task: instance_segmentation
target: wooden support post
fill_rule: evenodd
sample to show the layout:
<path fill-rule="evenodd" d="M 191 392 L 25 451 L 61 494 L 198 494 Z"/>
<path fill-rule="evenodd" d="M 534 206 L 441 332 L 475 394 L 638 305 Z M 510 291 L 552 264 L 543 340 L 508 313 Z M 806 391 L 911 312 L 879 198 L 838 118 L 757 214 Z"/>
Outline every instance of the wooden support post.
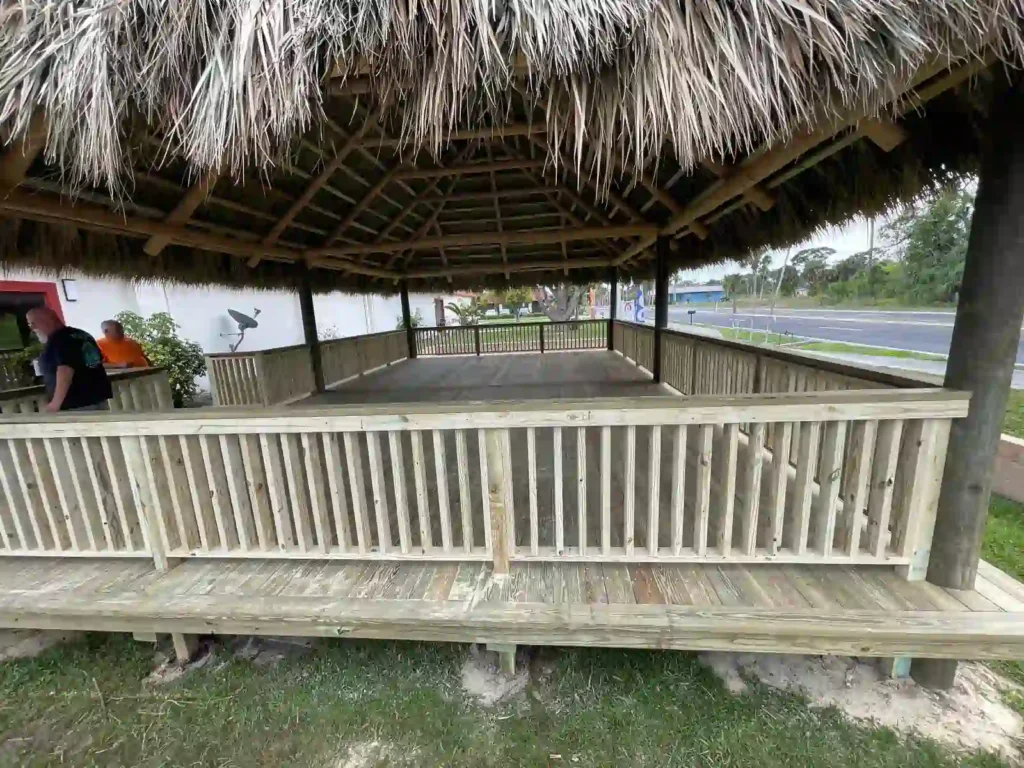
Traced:
<path fill-rule="evenodd" d="M 498 657 L 500 671 L 507 675 L 515 675 L 515 665 L 516 645 L 504 643 L 488 643 L 486 647 L 488 651 L 497 653 Z"/>
<path fill-rule="evenodd" d="M 654 382 L 658 383 L 662 382 L 662 330 L 667 327 L 669 292 L 669 268 L 668 261 L 670 240 L 666 237 L 658 237 L 656 244 L 655 319 L 652 374 Z"/>
<path fill-rule="evenodd" d="M 322 360 L 318 337 L 312 293 L 310 271 L 303 261 L 300 266 L 301 274 L 301 280 L 299 292 L 300 307 L 305 343 L 309 350 L 315 391 L 321 393 L 325 391 L 325 385 Z"/>
<path fill-rule="evenodd" d="M 407 281 L 403 280 L 401 283 L 400 294 L 403 321 L 406 331 L 408 354 L 408 359 L 415 359 L 417 355 L 415 332 L 412 322 L 412 315 L 411 315 Z"/>
<path fill-rule="evenodd" d="M 608 337 L 607 342 L 609 351 L 614 351 L 614 342 L 613 338 L 614 330 L 614 324 L 617 318 L 618 300 L 618 268 L 612 265 L 609 269 L 610 301 L 608 328 Z"/>
<path fill-rule="evenodd" d="M 972 392 L 968 417 L 953 422 L 939 501 L 927 575 L 928 581 L 948 588 L 973 589 L 991 493 L 993 469 L 1024 316 L 1024 221 L 1019 214 L 1024 204 L 1024 142 L 1020 139 L 1018 126 L 1024 122 L 1024 79 L 1014 72 L 1012 85 L 1004 82 L 1007 75 L 1001 72 L 990 105 L 985 147 L 966 260 L 944 384 L 947 388 Z M 957 661 L 915 659 L 911 673 L 923 686 L 949 688 L 953 684 Z"/>
<path fill-rule="evenodd" d="M 179 662 L 184 664 L 191 660 L 195 655 L 198 647 L 198 636 L 193 634 L 172 633 L 171 635 L 176 657 Z"/>

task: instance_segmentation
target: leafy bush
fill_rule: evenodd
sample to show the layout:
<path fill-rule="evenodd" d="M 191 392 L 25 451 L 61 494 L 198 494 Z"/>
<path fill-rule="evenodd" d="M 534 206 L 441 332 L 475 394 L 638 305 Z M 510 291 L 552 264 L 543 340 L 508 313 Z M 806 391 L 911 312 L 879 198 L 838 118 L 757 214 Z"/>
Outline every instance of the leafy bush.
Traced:
<path fill-rule="evenodd" d="M 412 314 L 410 319 L 413 328 L 421 327 L 424 326 L 424 319 L 420 310 L 416 309 Z M 406 328 L 403 316 L 398 316 L 396 330 L 402 330 Z"/>
<path fill-rule="evenodd" d="M 154 313 L 147 319 L 133 312 L 123 311 L 116 315 L 116 320 L 122 324 L 126 335 L 138 341 L 154 366 L 165 367 L 168 371 L 175 407 L 183 407 L 193 401 L 198 391 L 196 377 L 206 374 L 206 366 L 202 348 L 199 344 L 179 337 L 177 332 L 180 327 L 167 312 Z"/>

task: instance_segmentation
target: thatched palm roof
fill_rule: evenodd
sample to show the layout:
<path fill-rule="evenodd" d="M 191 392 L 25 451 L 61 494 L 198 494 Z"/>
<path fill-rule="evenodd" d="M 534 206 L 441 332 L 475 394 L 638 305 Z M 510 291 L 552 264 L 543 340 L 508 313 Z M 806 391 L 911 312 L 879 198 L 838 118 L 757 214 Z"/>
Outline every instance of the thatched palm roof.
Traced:
<path fill-rule="evenodd" d="M 754 248 L 786 244 L 860 212 L 874 212 L 976 166 L 985 87 L 993 72 L 1022 61 L 1023 0 L 434 0 L 427 2 L 311 0 L 18 0 L 0 10 L 0 134 L 9 139 L 0 184 L 11 190 L 1 204 L 0 258 L 10 263 L 78 267 L 93 273 L 255 285 L 294 283 L 301 261 L 318 270 L 317 287 L 388 291 L 403 277 L 413 286 L 600 279 L 612 263 L 637 272 L 650 271 L 650 245 L 658 234 L 671 237 L 677 266 L 733 259 Z"/>

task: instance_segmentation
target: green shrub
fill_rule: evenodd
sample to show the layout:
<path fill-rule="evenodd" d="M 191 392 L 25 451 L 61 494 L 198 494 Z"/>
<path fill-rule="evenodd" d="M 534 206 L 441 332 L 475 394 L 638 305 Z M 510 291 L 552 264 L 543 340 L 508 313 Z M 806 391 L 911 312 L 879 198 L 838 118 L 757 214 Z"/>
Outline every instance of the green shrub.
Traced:
<path fill-rule="evenodd" d="M 179 327 L 168 313 L 162 312 L 152 314 L 148 319 L 133 312 L 123 311 L 116 315 L 116 320 L 122 324 L 127 335 L 140 343 L 152 365 L 167 368 L 175 407 L 184 407 L 193 401 L 198 391 L 196 377 L 206 374 L 206 366 L 203 351 L 199 344 L 179 337 L 177 332 Z"/>

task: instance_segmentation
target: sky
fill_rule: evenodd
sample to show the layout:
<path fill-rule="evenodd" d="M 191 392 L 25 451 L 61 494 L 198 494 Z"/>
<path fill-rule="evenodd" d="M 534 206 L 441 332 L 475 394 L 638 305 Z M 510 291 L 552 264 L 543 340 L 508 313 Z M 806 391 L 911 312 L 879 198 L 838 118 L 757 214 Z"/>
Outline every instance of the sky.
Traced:
<path fill-rule="evenodd" d="M 791 252 L 795 253 L 806 248 L 817 247 L 831 247 L 837 251 L 830 261 L 837 261 L 858 252 L 867 250 L 869 246 L 869 220 L 859 216 L 844 227 L 831 227 L 820 234 L 794 246 Z M 677 276 L 682 280 L 698 282 L 720 281 L 726 274 L 749 271 L 749 267 L 732 262 L 728 262 L 724 264 L 683 271 Z M 772 258 L 772 268 L 781 267 L 786 255 L 786 250 L 770 251 Z M 876 247 L 879 243 L 879 232 L 884 224 L 884 219 L 880 218 L 876 223 Z"/>

